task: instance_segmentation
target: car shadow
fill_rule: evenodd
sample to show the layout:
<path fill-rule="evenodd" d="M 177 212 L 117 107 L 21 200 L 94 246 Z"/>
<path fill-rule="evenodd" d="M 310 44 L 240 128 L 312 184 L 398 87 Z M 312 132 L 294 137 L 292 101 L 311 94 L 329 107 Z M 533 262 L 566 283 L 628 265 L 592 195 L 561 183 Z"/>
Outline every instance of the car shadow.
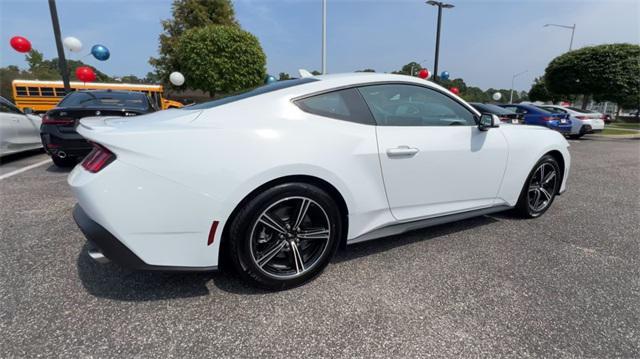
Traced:
<path fill-rule="evenodd" d="M 96 263 L 86 254 L 89 247 L 86 243 L 77 257 L 77 267 L 79 276 L 85 289 L 93 296 L 122 301 L 152 301 L 169 299 L 186 298 L 208 295 L 210 291 L 207 286 L 210 281 L 218 289 L 228 293 L 243 295 L 263 295 L 271 292 L 248 285 L 235 271 L 225 268 L 218 272 L 197 273 L 138 271 L 127 270 L 113 263 L 101 264 Z M 331 262 L 340 263 L 380 253 L 417 242 L 428 240 L 490 224 L 499 221 L 493 217 L 483 216 L 475 218 L 413 231 L 403 234 L 351 245 L 338 251 Z"/>
<path fill-rule="evenodd" d="M 46 171 L 52 173 L 68 173 L 74 168 L 72 167 L 59 167 L 54 164 L 52 164 L 46 168 Z"/>

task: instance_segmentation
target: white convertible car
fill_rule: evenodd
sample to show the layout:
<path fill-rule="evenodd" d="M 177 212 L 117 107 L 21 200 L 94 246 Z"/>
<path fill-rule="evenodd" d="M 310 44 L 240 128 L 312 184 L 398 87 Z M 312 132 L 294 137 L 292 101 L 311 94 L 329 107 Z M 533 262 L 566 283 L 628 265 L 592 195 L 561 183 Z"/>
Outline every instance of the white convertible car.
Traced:
<path fill-rule="evenodd" d="M 384 74 L 344 74 L 301 78 L 264 86 L 246 93 L 184 108 L 129 118 L 83 118 L 77 131 L 95 144 L 95 148 L 67 178 L 78 200 L 73 217 L 92 244 L 89 253 L 97 261 L 111 261 L 136 269 L 184 270 L 215 270 L 224 259 L 255 284 L 278 290 L 298 285 L 318 274 L 329 262 L 337 247 L 442 223 L 512 209 L 529 218 L 542 215 L 565 188 L 570 165 L 567 141 L 557 132 L 539 126 L 501 125 L 496 115 L 480 114 L 463 100 L 438 85 L 412 77 Z"/>

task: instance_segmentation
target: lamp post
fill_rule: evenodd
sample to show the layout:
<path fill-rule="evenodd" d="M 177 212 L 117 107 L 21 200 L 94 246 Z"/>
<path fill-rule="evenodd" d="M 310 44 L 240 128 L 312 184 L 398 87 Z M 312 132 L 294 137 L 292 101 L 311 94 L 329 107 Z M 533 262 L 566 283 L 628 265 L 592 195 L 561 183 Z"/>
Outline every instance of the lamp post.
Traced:
<path fill-rule="evenodd" d="M 322 0 L 322 55 L 321 68 L 322 74 L 326 74 L 326 0 Z"/>
<path fill-rule="evenodd" d="M 430 0 L 425 2 L 427 4 L 438 7 L 437 31 L 436 36 L 435 56 L 434 65 L 433 81 L 437 83 L 438 69 L 439 48 L 440 40 L 441 21 L 442 13 L 442 8 L 453 8 L 454 5 L 445 3 L 438 1 Z"/>
<path fill-rule="evenodd" d="M 510 103 L 513 103 L 513 91 L 515 78 L 529 71 L 527 70 L 526 70 L 519 73 L 513 75 L 512 78 L 510 94 Z"/>
<path fill-rule="evenodd" d="M 570 42 L 569 51 L 571 51 L 574 37 L 575 29 L 576 25 L 574 23 L 572 26 L 556 24 L 545 24 L 544 27 L 551 27 L 549 26 L 564 28 L 573 30 L 572 31 L 571 38 Z"/>
<path fill-rule="evenodd" d="M 70 91 L 69 75 L 67 69 L 67 65 L 63 45 L 62 45 L 60 28 L 55 0 L 48 0 L 52 22 L 54 35 L 58 54 L 58 64 L 59 68 L 63 81 L 65 93 L 69 93 Z"/>

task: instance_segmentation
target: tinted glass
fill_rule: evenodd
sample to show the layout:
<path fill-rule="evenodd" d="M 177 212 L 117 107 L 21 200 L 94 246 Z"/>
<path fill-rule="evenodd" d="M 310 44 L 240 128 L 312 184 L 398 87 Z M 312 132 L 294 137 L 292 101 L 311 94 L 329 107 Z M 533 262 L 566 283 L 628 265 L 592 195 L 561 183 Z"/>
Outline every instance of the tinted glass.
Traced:
<path fill-rule="evenodd" d="M 211 108 L 230 103 L 255 96 L 266 93 L 316 81 L 320 81 L 318 79 L 310 78 L 299 79 L 280 81 L 268 85 L 262 86 L 246 92 L 212 101 L 202 103 L 197 105 L 182 107 L 186 110 L 194 110 Z"/>
<path fill-rule="evenodd" d="M 78 91 L 72 93 L 67 96 L 59 103 L 58 107 L 79 107 L 84 108 L 88 107 L 111 108 L 121 108 L 147 110 L 149 105 L 146 95 L 142 93 L 109 91 L 99 92 Z"/>
<path fill-rule="evenodd" d="M 295 101 L 296 105 L 306 112 L 322 116 L 363 124 L 375 124 L 370 112 L 360 94 L 356 89 L 351 88 L 320 94 Z"/>
<path fill-rule="evenodd" d="M 500 115 L 511 115 L 515 114 L 515 111 L 509 110 L 496 105 L 491 104 L 487 104 L 471 103 L 471 105 L 481 112 L 485 112 Z"/>
<path fill-rule="evenodd" d="M 18 86 L 20 87 L 16 87 L 16 92 L 18 96 L 26 96 L 28 95 L 26 87 Z"/>
<path fill-rule="evenodd" d="M 539 106 L 537 106 L 541 109 L 552 113 L 567 113 L 565 110 L 553 107 Z"/>
<path fill-rule="evenodd" d="M 574 107 L 567 107 L 570 109 L 577 112 L 584 113 L 593 113 L 593 111 L 586 110 Z"/>
<path fill-rule="evenodd" d="M 429 126 L 476 125 L 475 118 L 472 112 L 455 100 L 446 95 L 434 90 L 420 86 L 396 84 L 380 85 L 366 86 L 359 89 L 370 109 L 378 125 L 387 126 Z"/>
<path fill-rule="evenodd" d="M 54 96 L 54 92 L 53 88 L 49 87 L 43 87 L 42 89 L 41 87 L 41 92 L 42 96 Z"/>
<path fill-rule="evenodd" d="M 37 87 L 28 87 L 29 95 L 32 96 L 40 96 L 39 88 Z"/>

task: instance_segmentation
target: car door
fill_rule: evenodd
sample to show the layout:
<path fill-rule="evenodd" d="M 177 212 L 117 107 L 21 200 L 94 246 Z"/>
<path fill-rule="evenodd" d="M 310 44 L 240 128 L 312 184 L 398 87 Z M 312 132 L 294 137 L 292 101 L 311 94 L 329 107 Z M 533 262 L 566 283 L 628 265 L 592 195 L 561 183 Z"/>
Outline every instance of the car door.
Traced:
<path fill-rule="evenodd" d="M 40 143 L 40 129 L 41 119 L 34 115 L 26 115 L 16 107 L 12 105 L 9 105 L 14 117 L 14 123 L 16 134 L 16 142 L 25 147 L 32 148 Z"/>
<path fill-rule="evenodd" d="M 0 154 L 7 154 L 15 150 L 12 144 L 15 141 L 16 133 L 14 122 L 14 118 L 9 106 L 2 101 L 0 101 Z"/>
<path fill-rule="evenodd" d="M 393 215 L 399 220 L 412 220 L 461 212 L 493 206 L 502 181 L 507 159 L 507 143 L 499 128 L 493 128 L 487 131 L 480 131 L 476 124 L 475 114 L 456 99 L 437 90 L 417 85 L 403 84 L 361 86 L 360 91 L 369 106 L 377 123 L 378 150 L 388 202 Z"/>

